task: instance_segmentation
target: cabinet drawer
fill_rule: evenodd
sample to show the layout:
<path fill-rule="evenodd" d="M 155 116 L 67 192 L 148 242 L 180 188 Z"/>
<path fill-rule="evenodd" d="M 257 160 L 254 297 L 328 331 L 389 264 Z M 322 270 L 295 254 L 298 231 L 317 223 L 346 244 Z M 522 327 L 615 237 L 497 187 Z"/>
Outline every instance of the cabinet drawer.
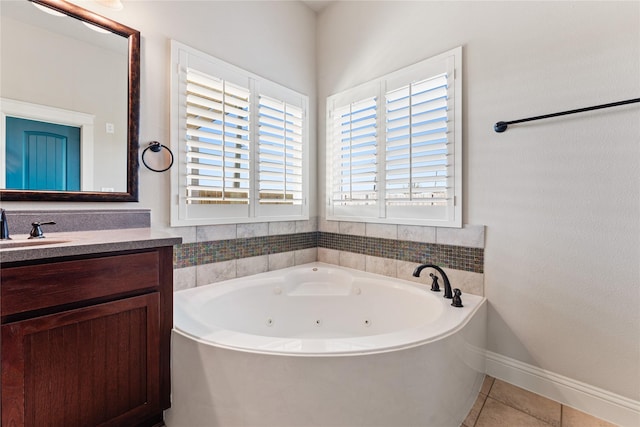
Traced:
<path fill-rule="evenodd" d="M 6 268 L 0 269 L 1 315 L 5 316 L 98 298 L 102 298 L 144 289 L 156 289 L 159 285 L 160 276 L 159 255 L 157 251 L 146 252 L 73 261 L 59 262 L 29 266 Z"/>

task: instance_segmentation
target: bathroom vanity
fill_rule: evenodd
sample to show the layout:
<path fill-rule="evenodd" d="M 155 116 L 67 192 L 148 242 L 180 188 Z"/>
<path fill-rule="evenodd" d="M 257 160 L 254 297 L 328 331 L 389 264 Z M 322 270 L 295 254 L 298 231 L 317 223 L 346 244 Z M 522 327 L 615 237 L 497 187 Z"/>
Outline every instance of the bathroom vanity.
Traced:
<path fill-rule="evenodd" d="M 2 426 L 78 426 L 82 425 L 151 426 L 162 423 L 162 411 L 170 406 L 170 334 L 172 326 L 173 248 L 181 239 L 159 235 L 147 229 L 130 229 L 50 234 L 51 243 L 28 247 L 0 248 L 1 374 Z"/>

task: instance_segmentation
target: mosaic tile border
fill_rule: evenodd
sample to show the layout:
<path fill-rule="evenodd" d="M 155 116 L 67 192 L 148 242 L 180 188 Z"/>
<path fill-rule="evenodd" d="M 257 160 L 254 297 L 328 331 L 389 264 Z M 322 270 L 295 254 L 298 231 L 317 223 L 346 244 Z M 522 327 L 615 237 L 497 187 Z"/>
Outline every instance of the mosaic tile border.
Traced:
<path fill-rule="evenodd" d="M 447 268 L 478 273 L 483 273 L 484 259 L 484 249 L 431 243 L 427 243 L 371 237 L 348 235 L 334 233 L 320 232 L 318 239 L 318 247 L 342 251 L 346 251 L 365 255 L 418 263 L 429 262 Z"/>
<path fill-rule="evenodd" d="M 300 233 L 281 235 L 264 236 L 192 243 L 188 243 L 174 246 L 174 268 L 180 268 L 226 261 L 237 259 L 313 248 L 317 247 L 317 232 Z"/>
<path fill-rule="evenodd" d="M 308 232 L 289 234 L 181 244 L 174 247 L 174 269 L 244 258 L 306 249 L 318 247 L 384 258 L 418 263 L 429 262 L 447 268 L 478 273 L 483 273 L 484 259 L 484 249 L 431 243 L 426 243 L 324 232 Z"/>

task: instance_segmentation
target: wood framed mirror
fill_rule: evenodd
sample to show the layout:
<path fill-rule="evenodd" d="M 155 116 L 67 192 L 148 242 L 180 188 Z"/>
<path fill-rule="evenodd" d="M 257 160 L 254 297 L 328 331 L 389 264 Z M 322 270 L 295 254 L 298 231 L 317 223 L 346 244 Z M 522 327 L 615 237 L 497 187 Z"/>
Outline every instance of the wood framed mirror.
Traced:
<path fill-rule="evenodd" d="M 2 63 L 14 64 L 14 70 L 6 71 L 3 65 L 1 88 L 2 125 L 0 201 L 74 201 L 138 202 L 138 166 L 140 82 L 140 32 L 64 0 L 24 0 L 24 2 L 8 2 L 2 6 Z M 20 158 L 15 161 L 7 148 L 10 142 L 9 115 L 4 108 L 17 111 L 17 119 L 31 119 L 49 124 L 64 124 L 65 119 L 56 119 L 61 114 L 87 118 L 89 125 L 79 124 L 80 140 L 91 141 L 89 146 L 68 143 L 70 147 L 79 147 L 73 161 L 71 155 L 63 154 L 62 164 L 79 164 L 73 172 L 63 172 L 64 187 L 56 187 L 51 184 L 35 185 L 35 178 L 27 185 L 13 183 L 10 170 L 15 163 L 26 163 L 28 150 L 21 148 Z M 12 49 L 22 58 L 47 57 L 50 65 L 27 66 L 21 61 L 7 60 Z M 96 57 L 93 52 L 82 49 L 93 49 L 92 38 L 104 37 L 94 49 L 116 57 L 111 47 L 117 44 L 117 67 L 113 67 L 108 57 Z M 40 44 L 8 33 L 12 27 L 29 35 L 42 31 L 44 35 Z M 31 169 L 40 170 L 39 163 L 32 161 L 36 166 L 21 166 L 16 176 L 25 177 Z M 63 24 L 56 24 L 64 34 L 56 34 L 49 26 L 49 21 L 66 20 Z M 43 45 L 41 53 L 29 55 L 24 51 L 39 44 Z M 63 92 L 64 102 L 47 95 L 57 90 Z M 73 26 L 83 27 L 84 35 L 68 33 Z M 54 165 L 52 158 L 61 156 L 47 151 L 45 157 Z M 41 74 L 29 76 L 27 69 L 39 68 Z M 76 44 L 62 47 L 54 43 L 67 40 Z M 25 136 L 19 136 L 21 146 L 28 147 Z M 57 16 L 50 16 L 32 6 L 43 8 Z M 117 94 L 112 105 L 107 101 L 112 92 Z M 40 111 L 46 111 L 41 114 L 54 119 L 44 121 L 39 118 Z M 117 81 L 117 90 L 109 86 L 112 78 Z M 27 14 L 34 17 L 32 21 L 22 21 Z M 25 109 L 36 112 L 31 115 L 21 113 Z M 56 56 L 52 52 L 60 48 L 62 53 Z M 8 5 L 21 9 L 14 13 Z M 95 66 L 94 71 L 84 69 L 90 65 Z M 66 72 L 62 61 L 70 65 Z M 112 164 L 109 150 L 114 151 Z"/>

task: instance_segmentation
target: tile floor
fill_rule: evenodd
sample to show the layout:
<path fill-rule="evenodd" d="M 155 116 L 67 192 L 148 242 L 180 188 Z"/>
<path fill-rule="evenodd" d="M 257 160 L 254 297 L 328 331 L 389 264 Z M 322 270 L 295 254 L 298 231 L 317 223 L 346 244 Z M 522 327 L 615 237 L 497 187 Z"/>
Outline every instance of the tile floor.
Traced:
<path fill-rule="evenodd" d="M 486 376 L 479 395 L 473 407 L 461 427 L 611 427 L 615 427 L 615 425 L 533 393 L 494 378 Z"/>

